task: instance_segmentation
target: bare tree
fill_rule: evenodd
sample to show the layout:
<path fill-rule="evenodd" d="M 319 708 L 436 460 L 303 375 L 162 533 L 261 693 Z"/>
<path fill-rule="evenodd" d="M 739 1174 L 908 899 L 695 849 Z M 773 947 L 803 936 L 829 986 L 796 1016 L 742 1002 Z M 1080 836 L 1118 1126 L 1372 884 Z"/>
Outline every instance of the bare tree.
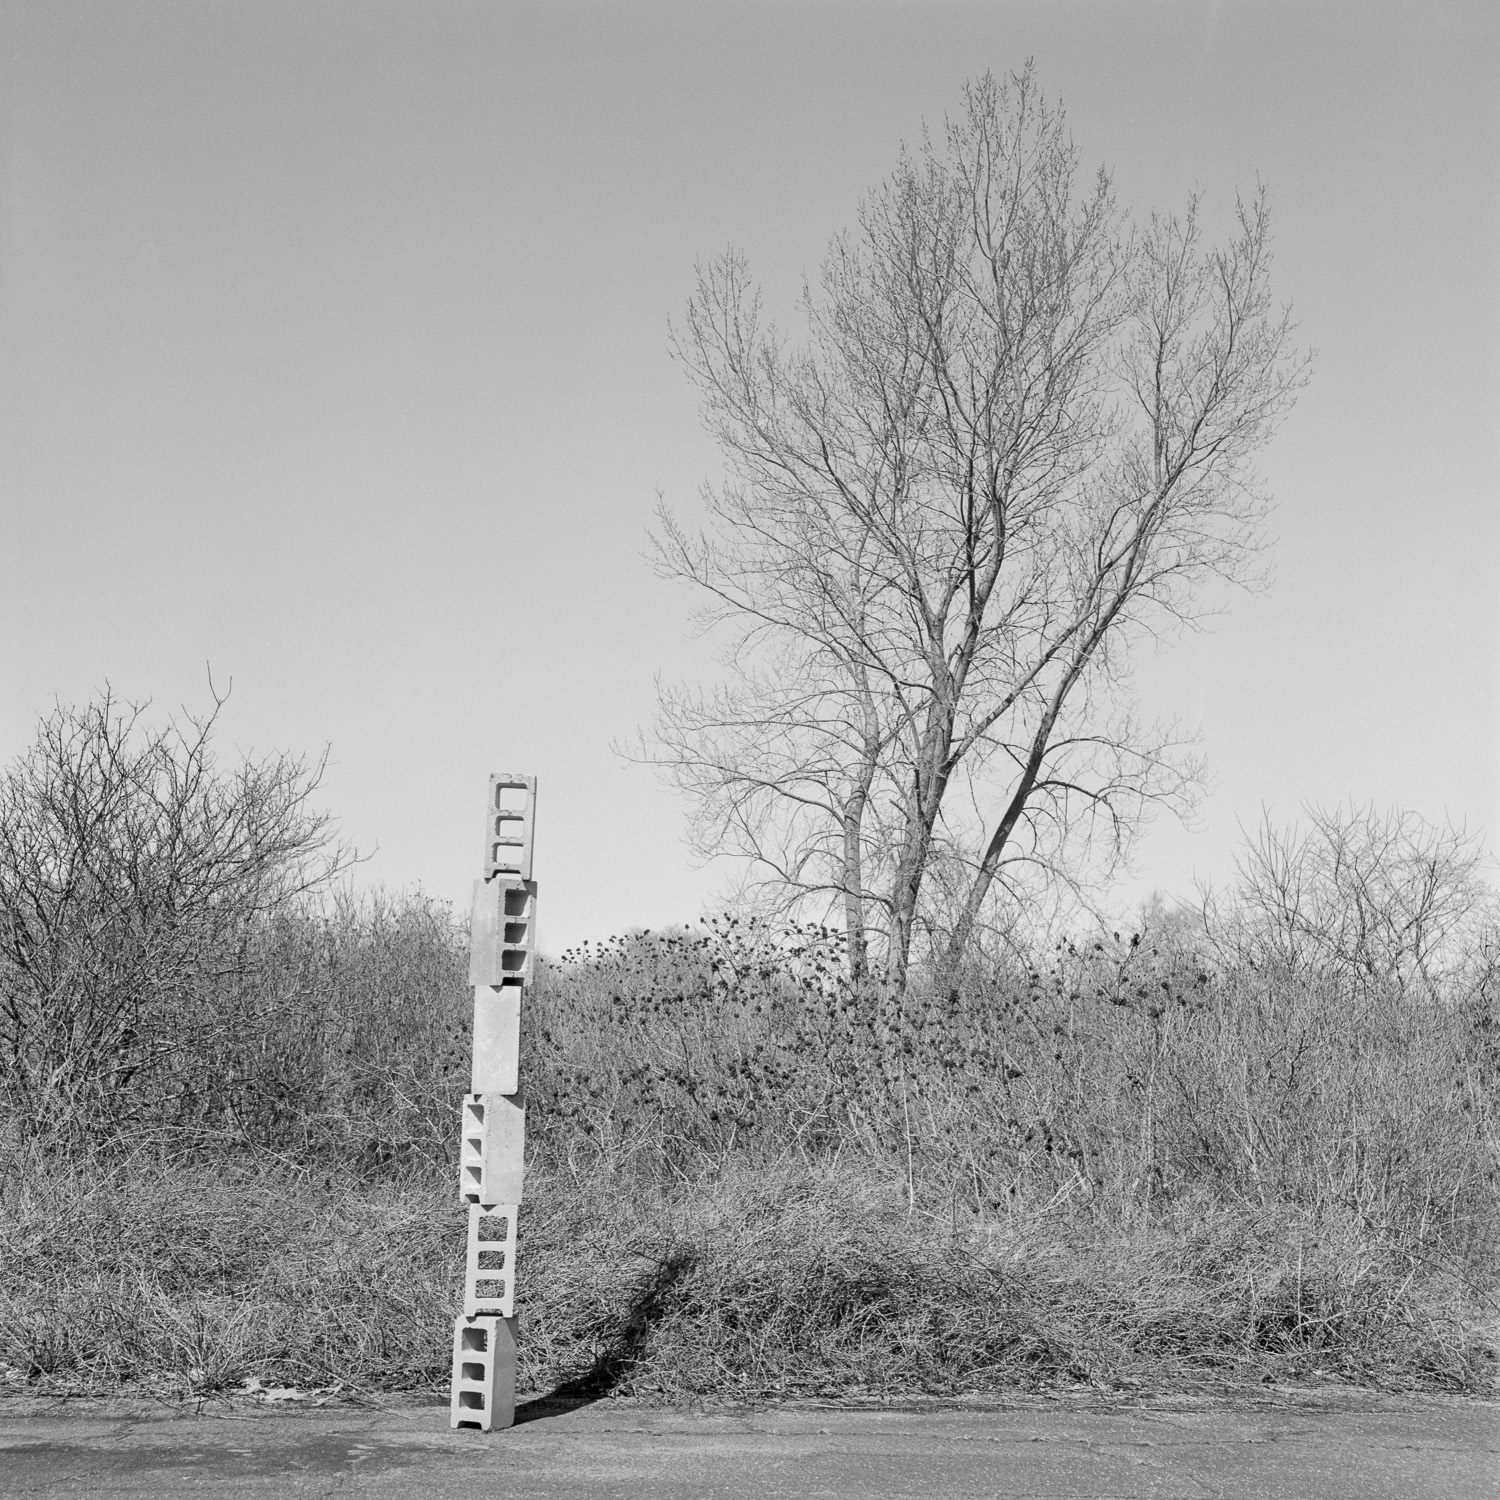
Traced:
<path fill-rule="evenodd" d="M 876 938 L 898 994 L 920 933 L 949 968 L 961 961 L 989 911 L 1032 870 L 1070 880 L 1091 855 L 1116 858 L 1150 804 L 1183 802 L 1196 772 L 1170 734 L 1138 723 L 1125 693 L 1131 641 L 1199 617 L 1206 583 L 1251 578 L 1265 505 L 1249 463 L 1306 376 L 1269 289 L 1269 229 L 1263 194 L 1239 206 L 1237 229 L 1221 249 L 1204 248 L 1197 209 L 1130 227 L 1102 170 L 1082 192 L 1061 108 L 1043 101 L 1030 69 L 1002 85 L 987 76 L 965 90 L 965 109 L 939 142 L 927 140 L 860 209 L 857 231 L 834 240 L 817 286 L 803 289 L 808 338 L 795 346 L 766 321 L 743 259 L 732 252 L 703 268 L 675 349 L 702 394 L 705 422 L 726 455 L 726 482 L 704 492 L 711 525 L 695 535 L 663 510 L 656 539 L 659 568 L 701 591 L 703 622 L 729 629 L 728 683 L 711 693 L 664 689 L 651 754 L 694 799 L 701 848 L 746 856 L 787 904 L 833 903 L 848 930 L 851 971 L 861 978 Z"/>
<path fill-rule="evenodd" d="M 1203 918 L 1206 932 L 1224 956 L 1260 967 L 1292 968 L 1428 994 L 1438 993 L 1443 982 L 1488 959 L 1497 925 L 1497 899 L 1481 877 L 1485 856 L 1477 839 L 1459 827 L 1429 824 L 1410 810 L 1351 806 L 1332 809 L 1305 807 L 1305 826 L 1279 829 L 1266 817 L 1238 861 L 1238 879 L 1228 896 L 1205 895 Z"/>
<path fill-rule="evenodd" d="M 214 1023 L 216 987 L 247 968 L 249 944 L 258 924 L 346 869 L 354 855 L 333 840 L 330 818 L 310 807 L 323 767 L 282 755 L 220 769 L 210 741 L 223 699 L 206 716 L 154 729 L 143 723 L 143 707 L 118 703 L 107 693 L 82 708 L 60 707 L 40 724 L 32 748 L 0 777 L 0 1058 L 4 1099 L 29 1128 L 53 1130 L 117 1119 L 155 1068 Z"/>

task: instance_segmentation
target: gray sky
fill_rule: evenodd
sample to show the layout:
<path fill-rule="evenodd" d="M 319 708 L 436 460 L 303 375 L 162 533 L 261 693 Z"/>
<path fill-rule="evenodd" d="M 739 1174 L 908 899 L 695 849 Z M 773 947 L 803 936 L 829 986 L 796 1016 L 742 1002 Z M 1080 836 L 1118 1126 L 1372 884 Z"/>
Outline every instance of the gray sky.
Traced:
<path fill-rule="evenodd" d="M 545 946 L 694 918 L 724 881 L 687 858 L 676 797 L 608 748 L 649 718 L 655 675 L 706 681 L 715 659 L 687 628 L 688 597 L 648 571 L 643 536 L 659 491 L 688 516 L 717 461 L 666 341 L 699 259 L 740 246 L 786 322 L 800 279 L 921 127 L 956 108 L 965 77 L 1035 61 L 1045 92 L 1063 99 L 1085 165 L 1110 164 L 1125 205 L 1178 209 L 1196 186 L 1215 226 L 1259 177 L 1270 187 L 1278 282 L 1318 355 L 1313 382 L 1262 464 L 1277 500 L 1274 586 L 1137 672 L 1146 708 L 1198 726 L 1214 780 L 1195 830 L 1157 822 L 1122 900 L 1227 875 L 1241 824 L 1346 797 L 1462 820 L 1493 838 L 1500 809 L 1500 454 L 1500 109 L 1500 6 L 1475 4 L 544 4 L 12 1 L 0 4 L 0 760 L 17 755 L 52 702 L 86 700 L 105 682 L 164 711 L 207 704 L 206 663 L 232 690 L 224 748 L 332 750 L 325 800 L 373 857 L 363 877 L 463 900 L 478 868 L 486 771 L 529 770 L 541 776 L 537 869 Z"/>

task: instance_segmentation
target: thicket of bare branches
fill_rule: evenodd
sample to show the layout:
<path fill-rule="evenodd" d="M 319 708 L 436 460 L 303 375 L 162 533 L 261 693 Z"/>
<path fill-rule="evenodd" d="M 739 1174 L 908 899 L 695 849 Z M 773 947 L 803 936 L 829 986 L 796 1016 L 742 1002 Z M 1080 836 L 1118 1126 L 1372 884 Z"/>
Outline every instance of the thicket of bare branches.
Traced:
<path fill-rule="evenodd" d="M 1314 972 L 1366 988 L 1381 985 L 1431 996 L 1448 980 L 1495 969 L 1500 956 L 1495 947 L 1499 927 L 1496 897 L 1481 876 L 1485 858 L 1478 839 L 1457 826 L 1430 824 L 1411 810 L 1350 806 L 1332 809 L 1307 807 L 1303 827 L 1276 828 L 1267 818 L 1240 856 L 1237 882 L 1228 897 L 1209 896 L 1203 911 L 1207 930 L 1228 962 L 1247 962 L 1263 970 Z"/>
<path fill-rule="evenodd" d="M 155 1117 L 175 1058 L 212 1052 L 212 1034 L 227 1025 L 231 984 L 250 967 L 252 945 L 268 920 L 336 877 L 353 856 L 334 839 L 330 817 L 312 807 L 322 767 L 284 754 L 221 766 L 210 743 L 223 700 L 205 715 L 152 727 L 142 706 L 117 702 L 109 693 L 82 707 L 59 707 L 39 725 L 33 746 L 0 777 L 0 1085 L 12 1116 L 41 1133 L 77 1131 L 128 1119 L 147 1097 Z"/>
<path fill-rule="evenodd" d="M 980 926 L 1037 873 L 1065 881 L 1122 853 L 1146 808 L 1187 800 L 1196 769 L 1174 730 L 1140 723 L 1125 691 L 1131 642 L 1199 618 L 1206 584 L 1253 579 L 1265 505 L 1251 462 L 1305 379 L 1287 314 L 1271 297 L 1269 220 L 1263 192 L 1239 204 L 1236 230 L 1217 248 L 1204 244 L 1197 206 L 1134 226 L 1117 205 L 1106 172 L 1083 185 L 1061 108 L 1044 100 L 1030 70 L 1002 84 L 987 76 L 968 88 L 960 117 L 910 155 L 860 209 L 857 230 L 837 238 L 803 304 L 807 338 L 792 343 L 767 321 L 744 259 L 731 252 L 704 268 L 675 343 L 726 460 L 726 481 L 705 492 L 710 527 L 697 535 L 663 511 L 657 539 L 659 568 L 699 590 L 703 621 L 728 637 L 726 684 L 711 692 L 664 690 L 650 756 L 691 796 L 701 850 L 744 856 L 773 907 L 840 918 L 855 979 L 876 951 L 899 994 L 919 939 L 952 968 Z"/>
<path fill-rule="evenodd" d="M 1493 1303 L 1500 1252 L 1500 950 L 1470 845 L 1407 814 L 1340 813 L 1247 851 L 1241 878 L 1204 912 L 1156 910 L 1139 932 L 1093 933 L 963 966 L 954 986 L 914 982 L 897 1048 L 849 979 L 842 932 L 729 918 L 696 929 L 632 934 L 541 964 L 522 1028 L 528 1113 L 525 1307 L 531 1379 L 561 1382 L 638 1321 L 631 1288 L 656 1285 L 661 1313 L 623 1388 L 688 1393 L 986 1389 L 1127 1377 L 1151 1387 L 1338 1376 L 1359 1383 L 1493 1391 Z M 448 1379 L 443 1323 L 462 1275 L 463 1217 L 451 1208 L 457 1101 L 469 1085 L 471 1007 L 464 930 L 443 907 L 421 897 L 337 899 L 258 922 L 245 973 L 211 989 L 214 1025 L 191 1032 L 113 1132 L 64 1143 L 16 1140 L 0 1110 L 0 1371 L 106 1390 L 143 1378 L 197 1391 L 257 1378 L 375 1388 Z"/>

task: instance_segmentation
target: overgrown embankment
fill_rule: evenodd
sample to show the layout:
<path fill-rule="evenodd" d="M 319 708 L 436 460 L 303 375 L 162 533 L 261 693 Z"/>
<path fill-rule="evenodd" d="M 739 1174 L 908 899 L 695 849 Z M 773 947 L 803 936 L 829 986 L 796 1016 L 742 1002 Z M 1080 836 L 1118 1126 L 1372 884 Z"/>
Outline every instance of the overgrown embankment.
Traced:
<path fill-rule="evenodd" d="M 970 972 L 954 990 L 914 994 L 898 1023 L 838 980 L 838 938 L 733 925 L 621 939 L 547 967 L 533 993 L 524 1044 L 530 1142 L 518 1272 L 526 1386 L 670 1395 L 945 1393 L 1094 1382 L 1152 1389 L 1305 1378 L 1476 1391 L 1492 1388 L 1497 1251 L 1497 1024 L 1494 973 L 1480 951 L 1436 978 L 1263 943 L 1251 925 L 1208 932 L 1178 919 L 1132 939 L 1060 945 Z M 454 1124 L 468 1072 L 464 937 L 442 910 L 414 898 L 281 917 L 257 930 L 255 951 L 202 1024 L 111 1093 L 111 1117 L 36 1129 L 10 1101 L 0 1171 L 0 1360 L 12 1385 L 214 1391 L 248 1380 L 353 1390 L 442 1388 L 460 1277 L 464 1218 L 454 1199 Z"/>

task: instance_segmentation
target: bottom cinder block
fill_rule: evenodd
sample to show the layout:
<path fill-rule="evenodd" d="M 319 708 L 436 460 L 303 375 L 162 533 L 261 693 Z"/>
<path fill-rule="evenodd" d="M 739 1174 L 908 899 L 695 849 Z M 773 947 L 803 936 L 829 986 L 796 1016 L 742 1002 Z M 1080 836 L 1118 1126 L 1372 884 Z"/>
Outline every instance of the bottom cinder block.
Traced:
<path fill-rule="evenodd" d="M 517 1319 L 482 1315 L 474 1318 L 459 1317 L 455 1323 L 454 1353 L 450 1425 L 454 1428 L 474 1428 L 487 1431 L 511 1427 L 514 1421 L 517 1341 Z"/>

